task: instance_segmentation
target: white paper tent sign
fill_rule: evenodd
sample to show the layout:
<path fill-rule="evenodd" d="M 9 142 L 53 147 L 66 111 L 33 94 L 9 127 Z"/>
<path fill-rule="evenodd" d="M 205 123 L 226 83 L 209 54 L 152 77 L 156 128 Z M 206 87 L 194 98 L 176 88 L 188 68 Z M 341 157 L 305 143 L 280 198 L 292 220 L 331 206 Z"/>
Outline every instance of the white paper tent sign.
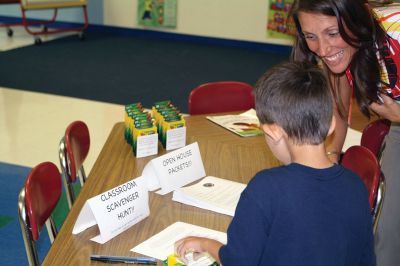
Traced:
<path fill-rule="evenodd" d="M 91 240 L 102 244 L 106 242 L 127 229 L 150 215 L 149 204 L 148 190 L 146 181 L 139 177 L 116 187 L 87 200 L 82 209 L 78 217 L 72 232 L 73 234 L 77 234 L 96 224 L 99 226 L 100 235 L 93 238 Z"/>
<path fill-rule="evenodd" d="M 198 143 L 196 142 L 159 157 L 152 160 L 144 167 L 142 174 L 142 178 L 146 180 L 148 188 L 151 191 L 161 188 L 161 189 L 158 193 L 163 195 L 199 179 L 205 176 L 205 169 L 201 158 Z"/>

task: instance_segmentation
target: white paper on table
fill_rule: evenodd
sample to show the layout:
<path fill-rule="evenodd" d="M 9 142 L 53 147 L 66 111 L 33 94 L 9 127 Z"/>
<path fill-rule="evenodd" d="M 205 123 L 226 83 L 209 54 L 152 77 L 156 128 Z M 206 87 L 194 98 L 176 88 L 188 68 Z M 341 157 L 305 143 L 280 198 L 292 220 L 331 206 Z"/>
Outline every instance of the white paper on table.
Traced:
<path fill-rule="evenodd" d="M 259 128 L 260 124 L 258 118 L 254 109 L 251 109 L 243 113 L 235 115 L 225 115 L 207 116 L 206 118 L 211 121 L 227 129 L 232 132 L 237 134 L 243 137 L 256 136 L 264 134 Z"/>
<path fill-rule="evenodd" d="M 234 216 L 235 210 L 242 192 L 245 189 L 246 185 L 241 183 L 228 180 L 212 176 L 207 176 L 199 182 L 190 186 L 180 188 L 174 191 L 172 200 L 179 202 L 201 208 L 224 214 Z"/>
<path fill-rule="evenodd" d="M 91 240 L 102 244 L 106 242 L 135 224 L 147 217 L 150 213 L 149 207 L 148 192 L 146 181 L 139 177 L 100 194 L 87 200 L 84 205 L 75 223 L 72 233 L 77 234 L 85 230 L 89 227 L 97 224 L 101 234 L 91 239 Z"/>
<path fill-rule="evenodd" d="M 251 117 L 258 120 L 257 113 L 256 115 L 256 110 L 253 108 L 250 109 L 245 112 L 240 114 L 240 115 L 247 116 Z"/>
<path fill-rule="evenodd" d="M 166 133 L 166 150 L 171 150 L 183 147 L 186 145 L 186 127 L 180 127 L 182 128 L 177 128 L 169 130 Z"/>
<path fill-rule="evenodd" d="M 191 144 L 158 157 L 147 163 L 142 172 L 142 177 L 147 183 L 148 190 L 153 191 L 162 188 L 155 193 L 163 195 L 168 193 L 178 188 L 200 179 L 205 176 L 205 171 L 198 144 L 197 142 Z"/>
<path fill-rule="evenodd" d="M 158 179 L 161 190 L 157 191 L 158 194 L 164 195 L 174 190 L 204 177 L 205 175 L 205 171 L 199 148 L 198 143 L 196 142 L 181 148 L 173 151 L 152 160 L 149 163 L 153 169 Z"/>
<path fill-rule="evenodd" d="M 151 161 L 147 163 L 142 171 L 142 175 L 141 177 L 145 180 L 146 180 L 148 190 L 151 191 L 153 191 L 158 189 L 161 187 L 157 174 L 156 170 L 152 163 L 152 161 Z"/>
<path fill-rule="evenodd" d="M 344 144 L 342 150 L 342 152 L 344 152 L 350 147 L 356 145 L 360 145 L 362 133 L 349 127 L 347 131 L 347 132 Z"/>
<path fill-rule="evenodd" d="M 158 134 L 150 134 L 152 135 L 139 136 L 137 139 L 137 145 L 136 158 L 139 158 L 154 155 L 158 153 Z"/>
<path fill-rule="evenodd" d="M 174 243 L 179 240 L 185 237 L 190 236 L 206 237 L 212 239 L 216 240 L 224 244 L 228 243 L 227 242 L 227 237 L 226 233 L 182 222 L 176 222 L 150 238 L 131 249 L 131 251 L 147 256 L 156 258 L 159 260 L 164 260 L 170 255 L 174 253 Z"/>

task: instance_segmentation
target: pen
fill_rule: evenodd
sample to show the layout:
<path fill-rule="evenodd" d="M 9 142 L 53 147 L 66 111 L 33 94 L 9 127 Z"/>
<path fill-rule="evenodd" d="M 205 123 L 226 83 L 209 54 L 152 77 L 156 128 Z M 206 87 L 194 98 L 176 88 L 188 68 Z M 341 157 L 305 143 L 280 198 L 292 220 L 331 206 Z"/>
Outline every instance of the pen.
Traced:
<path fill-rule="evenodd" d="M 98 261 L 106 263 L 116 263 L 135 264 L 156 265 L 157 263 L 156 259 L 155 258 L 141 257 L 118 256 L 113 256 L 95 255 L 91 255 L 90 258 L 93 261 Z"/>

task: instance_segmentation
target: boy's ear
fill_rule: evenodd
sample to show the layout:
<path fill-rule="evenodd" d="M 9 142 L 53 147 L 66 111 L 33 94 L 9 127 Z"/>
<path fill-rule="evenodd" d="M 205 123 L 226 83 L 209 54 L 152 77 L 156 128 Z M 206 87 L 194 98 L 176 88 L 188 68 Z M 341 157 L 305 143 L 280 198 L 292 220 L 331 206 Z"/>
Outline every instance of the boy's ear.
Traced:
<path fill-rule="evenodd" d="M 328 132 L 328 136 L 332 134 L 336 126 L 336 120 L 335 116 L 332 116 L 331 124 Z"/>
<path fill-rule="evenodd" d="M 275 141 L 279 141 L 282 137 L 283 136 L 283 132 L 282 128 L 278 125 L 274 123 L 275 124 L 263 124 L 261 125 L 262 129 L 264 132 L 266 134 L 272 139 Z"/>

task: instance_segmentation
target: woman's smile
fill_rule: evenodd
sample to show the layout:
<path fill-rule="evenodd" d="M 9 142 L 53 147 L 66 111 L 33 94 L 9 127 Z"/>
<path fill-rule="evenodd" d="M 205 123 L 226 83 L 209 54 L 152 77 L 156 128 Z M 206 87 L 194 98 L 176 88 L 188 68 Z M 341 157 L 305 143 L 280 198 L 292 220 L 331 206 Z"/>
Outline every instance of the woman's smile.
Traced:
<path fill-rule="evenodd" d="M 332 72 L 338 74 L 343 73 L 349 66 L 353 56 L 357 49 L 344 41 L 340 34 L 338 24 L 336 17 L 307 12 L 299 12 L 299 20 L 303 35 L 307 43 L 309 49 L 315 54 L 323 60 L 323 61 Z"/>

